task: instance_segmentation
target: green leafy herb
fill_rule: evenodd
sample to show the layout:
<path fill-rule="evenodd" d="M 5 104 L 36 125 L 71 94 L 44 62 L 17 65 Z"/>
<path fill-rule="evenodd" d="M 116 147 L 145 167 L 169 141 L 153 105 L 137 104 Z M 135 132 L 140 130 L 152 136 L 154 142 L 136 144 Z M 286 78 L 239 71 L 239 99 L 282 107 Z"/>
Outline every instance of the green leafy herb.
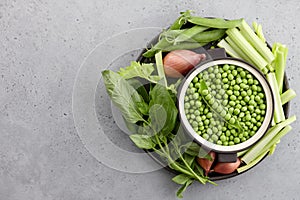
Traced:
<path fill-rule="evenodd" d="M 129 79 L 137 77 L 140 77 L 145 79 L 153 83 L 157 83 L 160 79 L 160 77 L 159 76 L 151 75 L 154 70 L 154 68 L 153 64 L 144 63 L 140 64 L 139 62 L 133 61 L 132 61 L 130 66 L 129 66 L 125 68 L 120 68 L 119 72 L 118 73 L 125 79 Z"/>
<path fill-rule="evenodd" d="M 139 121 L 146 121 L 143 119 L 143 115 L 141 111 L 141 110 L 145 109 L 145 107 L 144 100 L 132 86 L 118 74 L 114 72 L 109 70 L 104 70 L 102 74 L 106 88 L 107 91 L 111 99 L 115 105 L 119 108 L 122 113 L 123 116 L 128 122 L 135 123 Z"/>
<path fill-rule="evenodd" d="M 155 146 L 156 145 L 152 140 L 151 136 L 145 135 L 133 134 L 129 136 L 132 141 L 134 142 L 136 146 L 142 149 L 153 149 Z"/>

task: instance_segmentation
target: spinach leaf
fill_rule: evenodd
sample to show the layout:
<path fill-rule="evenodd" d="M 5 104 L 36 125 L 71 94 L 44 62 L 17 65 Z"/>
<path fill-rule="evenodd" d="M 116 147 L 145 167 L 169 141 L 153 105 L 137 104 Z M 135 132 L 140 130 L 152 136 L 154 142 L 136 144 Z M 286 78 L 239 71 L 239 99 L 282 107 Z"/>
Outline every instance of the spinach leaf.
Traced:
<path fill-rule="evenodd" d="M 142 82 L 134 78 L 126 80 L 128 81 L 130 85 L 132 85 L 143 98 L 147 104 L 148 102 L 149 104 L 149 95 L 143 84 L 141 83 Z"/>
<path fill-rule="evenodd" d="M 171 180 L 174 182 L 178 184 L 184 185 L 182 184 L 184 184 L 190 179 L 191 179 L 188 175 L 184 174 L 180 174 L 176 176 Z"/>
<path fill-rule="evenodd" d="M 163 86 L 159 84 L 156 84 L 150 92 L 150 101 L 149 105 L 150 107 L 156 104 L 161 105 L 163 108 L 166 114 L 166 119 L 160 132 L 164 135 L 170 134 L 171 132 L 174 128 L 177 120 L 177 116 L 178 112 L 177 108 L 167 89 Z M 158 118 L 158 120 L 160 119 L 162 118 Z"/>
<path fill-rule="evenodd" d="M 130 79 L 136 77 L 140 77 L 145 79 L 153 83 L 157 83 L 160 79 L 160 77 L 155 75 L 151 75 L 154 70 L 154 68 L 153 64 L 145 63 L 140 64 L 139 62 L 133 61 L 132 61 L 130 66 L 129 66 L 125 68 L 120 68 L 119 72 L 118 72 L 120 76 L 121 76 L 125 79 Z"/>
<path fill-rule="evenodd" d="M 142 149 L 151 149 L 155 147 L 155 143 L 152 140 L 151 136 L 145 135 L 135 134 L 133 134 L 129 136 L 132 141 L 134 142 L 136 146 Z"/>
<path fill-rule="evenodd" d="M 107 91 L 112 101 L 120 110 L 122 114 L 125 119 L 126 120 L 131 123 L 135 123 L 139 121 L 144 121 L 142 113 L 143 109 L 145 109 L 144 105 L 144 101 L 143 99 L 133 87 L 124 79 L 118 74 L 114 72 L 109 70 L 104 70 L 102 74 L 106 88 Z"/>
<path fill-rule="evenodd" d="M 183 185 L 177 192 L 176 194 L 178 198 L 183 198 L 183 192 L 185 192 L 185 191 L 189 185 L 190 185 L 194 182 L 192 181 L 194 180 L 190 179 L 186 181 Z"/>

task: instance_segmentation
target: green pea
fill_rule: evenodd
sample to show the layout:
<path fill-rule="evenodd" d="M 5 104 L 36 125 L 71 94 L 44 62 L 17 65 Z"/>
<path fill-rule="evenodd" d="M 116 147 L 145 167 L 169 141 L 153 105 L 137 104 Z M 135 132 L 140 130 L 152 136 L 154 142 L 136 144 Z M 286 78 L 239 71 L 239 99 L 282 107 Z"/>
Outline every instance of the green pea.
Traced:
<path fill-rule="evenodd" d="M 211 137 L 213 141 L 217 141 L 219 139 L 217 135 L 213 134 Z"/>
<path fill-rule="evenodd" d="M 240 110 L 236 108 L 236 110 L 235 108 L 233 113 L 236 115 L 238 115 L 240 112 Z"/>
<path fill-rule="evenodd" d="M 199 110 L 195 110 L 194 114 L 196 115 L 194 116 L 199 116 L 200 115 L 200 111 Z"/>
<path fill-rule="evenodd" d="M 229 141 L 229 146 L 231 146 L 235 144 L 233 141 Z"/>
<path fill-rule="evenodd" d="M 196 119 L 197 122 L 201 122 L 202 121 L 200 116 L 197 116 Z"/>
<path fill-rule="evenodd" d="M 210 123 L 208 119 L 205 119 L 204 122 L 205 125 L 208 125 Z"/>
<path fill-rule="evenodd" d="M 230 65 L 225 64 L 224 66 L 223 64 L 223 69 L 224 71 L 228 71 L 230 67 L 228 66 Z"/>
<path fill-rule="evenodd" d="M 197 76 L 193 78 L 193 83 L 197 83 L 199 80 Z"/>
<path fill-rule="evenodd" d="M 203 106 L 202 105 L 201 101 L 197 100 L 195 103 L 195 106 L 199 108 L 199 107 Z"/>
<path fill-rule="evenodd" d="M 251 115 L 249 114 L 246 115 L 246 120 L 249 121 L 251 120 Z"/>
<path fill-rule="evenodd" d="M 206 117 L 209 119 L 213 117 L 211 116 L 213 116 L 211 112 L 207 113 Z"/>
<path fill-rule="evenodd" d="M 199 93 L 194 93 L 193 96 L 193 97 L 196 101 L 199 97 Z"/>
<path fill-rule="evenodd" d="M 205 98 L 208 102 L 212 97 L 212 96 L 213 95 L 209 94 L 205 96 Z"/>
<path fill-rule="evenodd" d="M 233 91 L 232 90 L 228 90 L 226 93 L 229 95 L 233 95 Z"/>
<path fill-rule="evenodd" d="M 246 72 L 245 71 L 241 71 L 240 73 L 241 77 L 246 77 Z"/>
<path fill-rule="evenodd" d="M 203 89 L 205 90 L 202 90 L 202 95 L 206 96 L 207 94 L 208 96 L 209 92 L 207 89 Z"/>
<path fill-rule="evenodd" d="M 233 80 L 234 78 L 235 77 L 231 74 L 229 74 L 228 77 L 229 80 Z"/>
<path fill-rule="evenodd" d="M 240 90 L 240 86 L 238 85 L 234 85 L 234 90 Z"/>
<path fill-rule="evenodd" d="M 250 97 L 249 96 L 245 96 L 244 100 L 245 102 L 249 102 L 250 101 Z"/>
<path fill-rule="evenodd" d="M 190 108 L 190 103 L 185 103 L 185 107 L 186 109 Z"/>
<path fill-rule="evenodd" d="M 236 122 L 235 118 L 231 118 L 229 121 L 229 123 L 234 124 Z"/>
<path fill-rule="evenodd" d="M 233 101 L 230 97 L 231 101 L 229 101 L 229 105 L 231 106 L 235 106 L 236 103 L 237 102 Z"/>
<path fill-rule="evenodd" d="M 205 133 L 205 134 L 202 135 L 202 136 L 206 141 L 209 137 L 209 135 Z"/>
<path fill-rule="evenodd" d="M 236 144 L 240 143 L 240 138 L 236 137 L 234 139 L 234 143 Z"/>

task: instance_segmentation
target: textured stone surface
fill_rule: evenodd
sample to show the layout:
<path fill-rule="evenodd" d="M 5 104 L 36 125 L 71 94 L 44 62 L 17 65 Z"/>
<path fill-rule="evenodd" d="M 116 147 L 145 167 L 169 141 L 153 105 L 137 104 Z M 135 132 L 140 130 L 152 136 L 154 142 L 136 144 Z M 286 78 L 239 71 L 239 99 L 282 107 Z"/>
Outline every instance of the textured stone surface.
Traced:
<path fill-rule="evenodd" d="M 262 24 L 267 38 L 269 42 L 279 41 L 289 46 L 289 51 L 287 71 L 291 86 L 300 94 L 299 88 L 300 64 L 298 57 L 300 53 L 299 15 L 300 5 L 297 0 L 256 1 L 236 1 L 232 0 L 212 1 L 188 1 L 154 0 L 150 1 L 128 0 L 124 1 L 118 0 L 89 0 L 85 1 L 71 0 L 49 1 L 27 0 L 23 1 L 11 0 L 0 0 L 0 7 L 0 126 L 0 200 L 46 200 L 55 199 L 59 200 L 114 199 L 175 199 L 175 192 L 178 186 L 171 182 L 172 174 L 164 170 L 143 174 L 132 174 L 113 170 L 97 161 L 85 148 L 77 134 L 72 114 L 72 92 L 77 72 L 84 59 L 95 46 L 112 35 L 132 28 L 155 27 L 167 27 L 178 15 L 179 11 L 194 9 L 198 15 L 231 18 L 245 17 L 249 22 L 256 20 Z M 282 140 L 274 155 L 268 158 L 252 170 L 238 177 L 218 182 L 219 186 L 193 184 L 184 195 L 186 199 L 299 199 L 300 178 L 299 159 L 300 150 L 299 123 L 295 123 L 293 131 Z M 293 100 L 291 114 L 299 114 L 299 100 Z"/>

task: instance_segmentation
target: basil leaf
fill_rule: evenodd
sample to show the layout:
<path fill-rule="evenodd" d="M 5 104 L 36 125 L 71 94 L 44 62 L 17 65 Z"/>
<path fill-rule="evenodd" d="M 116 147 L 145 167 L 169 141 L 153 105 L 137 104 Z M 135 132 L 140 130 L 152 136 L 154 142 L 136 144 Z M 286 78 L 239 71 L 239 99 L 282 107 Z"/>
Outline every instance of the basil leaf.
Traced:
<path fill-rule="evenodd" d="M 119 72 L 118 72 L 120 76 L 121 76 L 125 79 L 130 79 L 136 77 L 140 77 L 145 79 L 148 80 L 153 83 L 157 83 L 160 79 L 160 77 L 158 76 L 151 75 L 154 70 L 154 68 L 153 64 L 144 63 L 140 64 L 139 62 L 133 61 L 132 61 L 130 66 L 129 66 L 125 68 L 120 68 Z"/>
<path fill-rule="evenodd" d="M 174 128 L 176 123 L 178 111 L 176 106 L 167 89 L 163 86 L 159 84 L 156 84 L 150 92 L 150 104 L 149 102 L 150 110 L 153 105 L 157 104 L 162 106 L 166 114 L 166 119 L 164 123 L 161 119 L 161 121 L 156 121 L 163 124 L 162 129 L 159 131 L 165 135 L 171 133 L 171 132 Z"/>
<path fill-rule="evenodd" d="M 185 192 L 185 191 L 189 185 L 191 185 L 193 183 L 193 179 L 192 181 L 191 179 L 189 180 L 178 190 L 176 194 L 178 198 L 183 198 L 183 194 L 182 196 L 183 192 Z"/>
<path fill-rule="evenodd" d="M 134 79 L 129 79 L 127 80 L 129 83 L 131 85 L 136 89 L 138 93 L 142 96 L 146 103 L 149 103 L 149 96 L 148 92 L 145 88 L 143 84 L 138 80 L 133 78 Z"/>
<path fill-rule="evenodd" d="M 141 109 L 141 105 L 143 105 L 144 101 L 143 99 L 133 87 L 125 80 L 118 74 L 114 72 L 109 70 L 104 70 L 102 74 L 106 88 L 107 91 L 112 101 L 120 110 L 122 114 L 125 119 L 126 120 L 131 123 L 135 123 L 139 121 L 145 121 L 142 114 Z"/>
<path fill-rule="evenodd" d="M 189 179 L 190 181 L 190 177 L 188 175 L 184 174 L 180 174 L 176 176 L 171 180 L 174 182 L 178 184 L 184 185 L 182 184 L 185 184 Z"/>
<path fill-rule="evenodd" d="M 153 143 L 151 136 L 145 135 L 135 134 L 133 134 L 129 136 L 131 140 L 135 143 L 136 146 L 142 149 L 151 149 L 155 147 L 155 143 Z"/>

